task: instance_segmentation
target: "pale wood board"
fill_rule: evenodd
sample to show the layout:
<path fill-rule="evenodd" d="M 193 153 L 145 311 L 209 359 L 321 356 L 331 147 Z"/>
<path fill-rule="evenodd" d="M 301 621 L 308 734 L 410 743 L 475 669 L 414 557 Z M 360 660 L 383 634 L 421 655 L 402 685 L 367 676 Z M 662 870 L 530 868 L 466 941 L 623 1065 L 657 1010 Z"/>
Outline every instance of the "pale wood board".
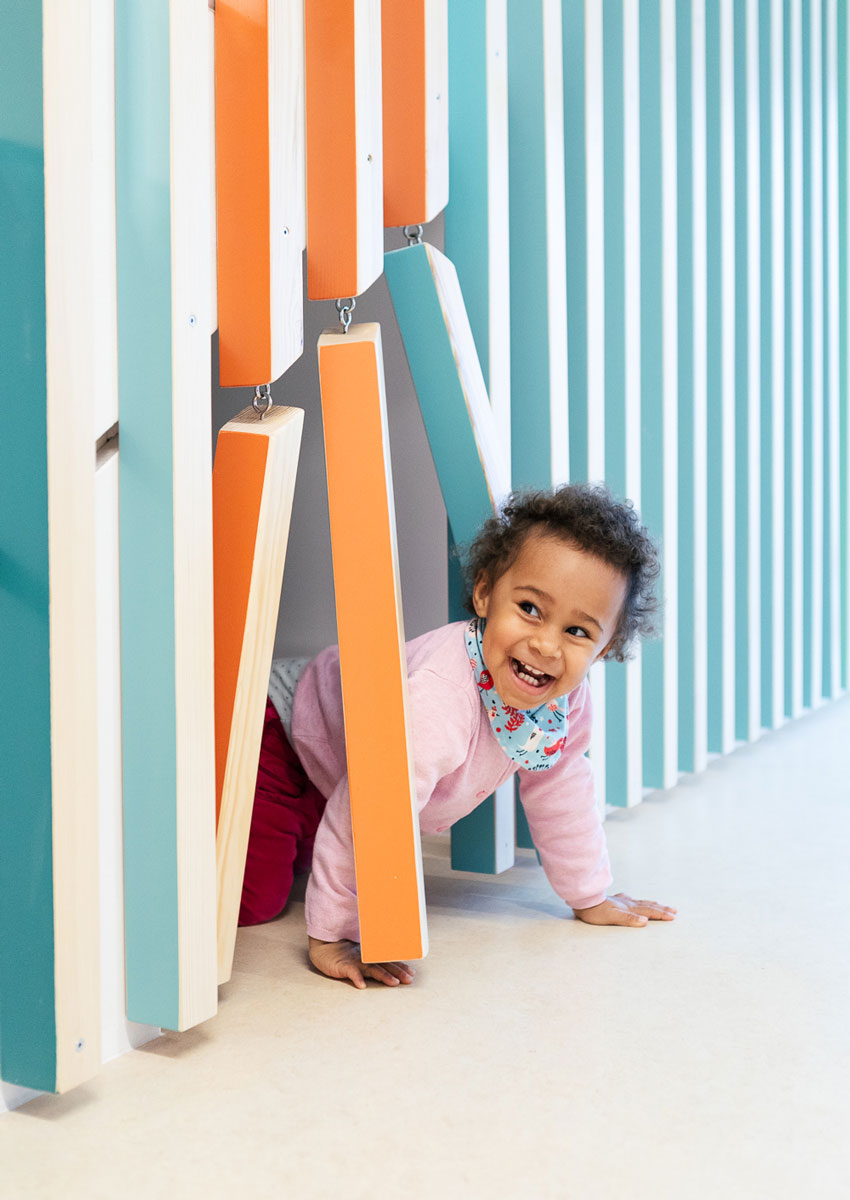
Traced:
<path fill-rule="evenodd" d="M 246 530 L 246 536 L 256 537 L 250 589 L 216 840 L 218 983 L 228 982 L 231 974 L 258 765 L 264 713 L 274 644 L 304 416 L 301 409 L 275 406 L 261 419 L 252 407 L 246 408 L 223 427 L 218 438 L 231 432 L 267 438 L 268 452 L 257 530 Z"/>
<path fill-rule="evenodd" d="M 364 292 L 383 271 L 383 186 L 381 32 L 380 0 L 350 0 L 354 7 L 354 36 L 353 61 L 355 100 L 353 119 L 356 150 L 356 196 L 352 199 L 356 205 L 357 239 L 357 279 L 356 294 Z"/>
<path fill-rule="evenodd" d="M 92 193 L 95 114 L 92 99 L 92 2 L 70 7 L 57 0 L 45 0 L 43 15 L 48 510 L 50 590 L 50 673 L 53 883 L 55 973 L 56 1091 L 63 1092 L 96 1074 L 101 1062 L 96 655 L 95 622 L 94 396 L 96 307 L 92 261 Z"/>
<path fill-rule="evenodd" d="M 270 283 L 270 310 L 272 361 L 270 378 L 253 382 L 270 382 L 278 378 L 303 352 L 303 300 L 302 255 L 306 242 L 305 191 L 305 101 L 304 26 L 304 0 L 268 0 L 269 96 L 269 195 L 271 276 Z"/>
<path fill-rule="evenodd" d="M 448 204 L 449 192 L 448 116 L 449 112 L 448 79 L 448 0 L 425 0 L 425 38 L 424 42 L 426 95 L 425 100 L 425 168 L 426 202 L 425 221 L 430 222 Z"/>
<path fill-rule="evenodd" d="M 175 682 L 177 735 L 177 847 L 179 972 L 179 1029 L 186 1029 L 215 1014 L 217 1007 L 216 948 L 214 722 L 211 445 L 210 293 L 210 218 L 206 198 L 210 193 L 210 110 L 208 105 L 209 55 L 213 53 L 206 0 L 170 0 L 171 67 L 171 200 L 173 461 Z"/>

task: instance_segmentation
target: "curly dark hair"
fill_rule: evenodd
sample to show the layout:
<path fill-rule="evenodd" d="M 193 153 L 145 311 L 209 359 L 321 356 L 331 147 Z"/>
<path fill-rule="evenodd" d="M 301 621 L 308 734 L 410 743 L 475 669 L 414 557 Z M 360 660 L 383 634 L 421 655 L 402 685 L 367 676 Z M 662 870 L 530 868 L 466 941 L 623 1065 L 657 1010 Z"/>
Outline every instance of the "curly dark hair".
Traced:
<path fill-rule="evenodd" d="M 661 570 L 657 547 L 630 501 L 616 499 L 603 483 L 588 484 L 569 484 L 548 490 L 514 492 L 508 497 L 499 514 L 487 520 L 464 555 L 465 607 L 473 614 L 472 589 L 482 575 L 492 586 L 512 566 L 529 534 L 555 537 L 593 555 L 621 571 L 629 583 L 616 631 L 605 657 L 622 663 L 629 655 L 630 644 L 637 638 L 655 635 L 658 600 L 654 589 Z"/>

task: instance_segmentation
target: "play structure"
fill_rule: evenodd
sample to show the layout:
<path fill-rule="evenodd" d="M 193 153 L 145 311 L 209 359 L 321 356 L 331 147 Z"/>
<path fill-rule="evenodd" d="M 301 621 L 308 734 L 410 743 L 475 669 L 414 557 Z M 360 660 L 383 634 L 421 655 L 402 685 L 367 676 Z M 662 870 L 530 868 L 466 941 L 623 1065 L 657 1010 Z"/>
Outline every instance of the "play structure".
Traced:
<path fill-rule="evenodd" d="M 231 972 L 262 725 L 302 443 L 303 411 L 286 391 L 287 372 L 306 354 L 318 365 L 363 955 L 372 962 L 427 954 L 427 922 L 406 705 L 404 638 L 382 325 L 358 319 L 357 300 L 384 275 L 445 509 L 450 560 L 446 616 L 461 616 L 455 546 L 462 546 L 512 488 L 598 478 L 632 498 L 664 549 L 662 635 L 632 662 L 593 667 L 594 763 L 601 805 L 626 805 L 847 689 L 850 664 L 850 544 L 848 32 L 846 0 L 605 0 L 75 0 L 0 7 L 0 371 L 4 398 L 0 444 L 0 745 L 0 1077 L 8 1085 L 63 1092 L 96 1074 L 105 1055 L 101 937 L 118 945 L 129 1021 L 179 1031 L 211 1018 Z M 510 784 L 452 829 L 452 867 L 487 873 L 507 869 L 529 836 Z M 122 865 L 117 891 L 104 890 L 106 752 L 121 763 Z M 219 387 L 250 390 L 251 403 L 235 402 L 212 451 L 210 337 L 218 331 Z M 335 301 L 333 328 L 305 340 L 306 302 Z M 401 247 L 385 253 L 384 228 L 402 229 Z M 103 914 L 122 911 L 123 931 L 111 933 Z"/>

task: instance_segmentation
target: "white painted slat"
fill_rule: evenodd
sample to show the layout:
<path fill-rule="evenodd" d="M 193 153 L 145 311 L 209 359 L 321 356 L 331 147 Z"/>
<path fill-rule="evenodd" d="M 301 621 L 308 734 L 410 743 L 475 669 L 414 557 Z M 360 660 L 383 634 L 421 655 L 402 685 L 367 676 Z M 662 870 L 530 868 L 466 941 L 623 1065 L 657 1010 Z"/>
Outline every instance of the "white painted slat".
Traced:
<path fill-rule="evenodd" d="M 772 508 L 773 572 L 771 580 L 763 580 L 763 585 L 772 589 L 774 618 L 772 651 L 774 688 L 772 700 L 772 724 L 775 729 L 784 722 L 784 680 L 786 649 L 785 530 L 785 461 L 790 449 L 785 442 L 785 315 L 786 299 L 785 226 L 786 216 L 785 193 L 784 54 L 783 0 L 771 0 L 771 114 L 772 212 L 771 242 L 773 271 L 773 289 L 771 298 L 772 390 Z"/>
<path fill-rule="evenodd" d="M 747 240 L 748 318 L 748 413 L 747 516 L 749 553 L 747 567 L 748 624 L 747 635 L 748 672 L 748 703 L 745 723 L 748 740 L 755 740 L 761 732 L 761 642 L 762 632 L 761 609 L 761 369 L 761 206 L 760 183 L 759 0 L 747 0 L 746 20 L 747 150 L 747 207 L 746 218 Z M 743 53 L 745 48 L 737 47 L 737 54 Z"/>
<path fill-rule="evenodd" d="M 810 255 L 811 303 L 811 451 L 810 464 L 812 521 L 808 535 L 811 540 L 811 571 L 807 585 L 811 590 L 811 626 L 805 631 L 811 663 L 811 707 L 817 707 L 823 700 L 823 638 L 824 622 L 823 605 L 824 583 L 823 525 L 824 486 L 823 455 L 824 409 L 823 198 L 822 16 L 821 0 L 812 0 L 810 7 L 809 54 L 810 156 L 803 169 L 808 173 L 811 202 L 808 241 L 804 251 Z"/>

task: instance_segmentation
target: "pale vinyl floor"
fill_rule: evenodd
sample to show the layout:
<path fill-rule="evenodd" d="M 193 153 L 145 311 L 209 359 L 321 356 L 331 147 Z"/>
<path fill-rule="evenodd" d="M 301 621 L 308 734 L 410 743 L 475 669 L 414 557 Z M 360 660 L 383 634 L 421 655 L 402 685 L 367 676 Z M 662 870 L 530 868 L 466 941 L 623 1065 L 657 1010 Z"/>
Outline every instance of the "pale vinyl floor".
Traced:
<path fill-rule="evenodd" d="M 64 1097 L 42 1097 L 0 1119 L 0 1195 L 6 1200 L 28 1197 L 304 1197 L 576 1198 L 582 1200 L 684 1200 L 720 1197 L 773 1200 L 848 1197 L 848 931 L 850 891 L 845 883 L 850 815 L 850 700 L 844 698 L 713 764 L 703 775 L 608 819 L 617 888 L 678 905 L 679 919 L 640 930 L 590 928 L 568 918 L 530 852 L 497 879 L 450 873 L 444 839 L 426 839 L 425 855 L 432 949 L 412 987 L 390 991 L 376 984 L 361 993 L 313 974 L 305 964 L 302 901 L 274 923 L 240 933 L 235 972 L 215 1019 L 184 1035 L 169 1035 L 108 1065 L 95 1081 Z"/>

